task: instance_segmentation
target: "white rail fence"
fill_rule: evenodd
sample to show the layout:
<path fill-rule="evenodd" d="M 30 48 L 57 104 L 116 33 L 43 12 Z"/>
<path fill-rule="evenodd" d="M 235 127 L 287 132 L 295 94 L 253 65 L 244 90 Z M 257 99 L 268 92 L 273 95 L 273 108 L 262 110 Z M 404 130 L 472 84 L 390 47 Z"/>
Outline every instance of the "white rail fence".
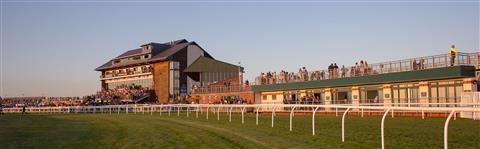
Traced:
<path fill-rule="evenodd" d="M 390 113 L 393 118 L 396 113 L 416 113 L 421 114 L 423 120 L 428 113 L 443 113 L 448 114 L 444 127 L 444 148 L 448 148 L 448 125 L 452 117 L 456 118 L 457 113 L 471 113 L 473 119 L 476 120 L 478 119 L 474 116 L 480 114 L 480 103 L 437 103 L 433 104 L 419 104 L 415 107 L 407 106 L 386 106 L 374 104 L 356 105 L 313 105 L 291 104 L 234 104 L 230 105 L 198 104 L 180 104 L 158 105 L 117 105 L 95 106 L 56 107 L 33 107 L 25 108 L 25 112 L 30 113 L 102 113 L 115 114 L 126 113 L 124 114 L 135 113 L 148 114 L 152 115 L 158 112 L 160 116 L 165 114 L 169 116 L 173 114 L 179 116 L 182 111 L 188 118 L 192 114 L 199 119 L 199 113 L 204 114 L 206 119 L 209 119 L 209 113 L 216 115 L 216 119 L 220 121 L 220 112 L 228 114 L 230 123 L 232 120 L 232 112 L 241 113 L 241 123 L 244 123 L 245 112 L 253 112 L 256 118 L 255 123 L 258 125 L 260 113 L 265 112 L 271 112 L 271 127 L 274 127 L 276 112 L 285 112 L 289 113 L 290 122 L 289 125 L 290 131 L 293 131 L 293 118 L 296 112 L 312 113 L 312 135 L 315 135 L 315 115 L 318 113 L 335 113 L 336 117 L 342 112 L 342 142 L 345 142 L 345 118 L 349 112 L 358 112 L 362 118 L 366 112 L 374 112 L 383 114 L 381 124 L 381 147 L 385 148 L 384 137 L 384 125 L 386 116 Z M 24 108 L 4 108 L 2 112 L 9 113 L 22 113 Z M 443 107 L 428 107 L 431 105 L 443 105 Z"/>

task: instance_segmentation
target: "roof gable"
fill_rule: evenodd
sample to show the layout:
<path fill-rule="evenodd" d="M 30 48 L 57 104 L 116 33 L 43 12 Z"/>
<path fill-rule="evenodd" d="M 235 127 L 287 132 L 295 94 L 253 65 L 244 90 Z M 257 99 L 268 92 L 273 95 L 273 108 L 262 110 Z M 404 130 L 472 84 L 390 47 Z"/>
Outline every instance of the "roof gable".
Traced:
<path fill-rule="evenodd" d="M 202 56 L 196 59 L 193 63 L 184 70 L 184 72 L 230 72 L 238 72 L 239 70 L 239 66 L 220 61 L 209 58 Z M 240 68 L 243 72 L 243 68 L 241 67 Z"/>

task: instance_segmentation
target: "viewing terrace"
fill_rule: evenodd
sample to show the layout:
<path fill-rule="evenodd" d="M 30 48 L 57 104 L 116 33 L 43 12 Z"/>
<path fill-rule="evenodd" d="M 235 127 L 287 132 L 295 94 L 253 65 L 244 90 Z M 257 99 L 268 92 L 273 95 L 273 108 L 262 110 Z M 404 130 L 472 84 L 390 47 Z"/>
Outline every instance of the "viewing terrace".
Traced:
<path fill-rule="evenodd" d="M 251 85 L 261 85 L 284 84 L 289 83 L 322 80 L 328 80 L 332 79 L 356 77 L 401 72 L 414 71 L 428 69 L 448 67 L 453 66 L 473 66 L 478 70 L 480 67 L 480 52 L 473 53 L 458 53 L 452 66 L 451 64 L 451 60 L 448 54 L 444 54 L 429 56 L 419 57 L 407 59 L 385 62 L 363 65 L 365 66 L 351 66 L 344 69 L 339 68 L 326 70 L 320 70 L 310 71 L 303 74 L 300 72 L 287 75 L 289 74 L 284 75 L 279 73 L 269 74 L 263 74 L 255 78 L 255 82 Z"/>

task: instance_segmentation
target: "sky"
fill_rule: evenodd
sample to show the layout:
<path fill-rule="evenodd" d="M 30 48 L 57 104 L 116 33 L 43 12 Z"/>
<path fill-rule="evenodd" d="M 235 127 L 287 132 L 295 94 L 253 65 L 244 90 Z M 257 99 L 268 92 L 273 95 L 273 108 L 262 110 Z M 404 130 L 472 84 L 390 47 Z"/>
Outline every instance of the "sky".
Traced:
<path fill-rule="evenodd" d="M 454 43 L 461 52 L 479 52 L 479 0 L 467 1 L 381 1 L 217 1 L 120 1 L 116 0 L 88 1 L 77 0 L 73 1 L 51 0 L 42 1 L 10 0 L 1 0 L 0 85 L 0 96 L 82 96 L 95 93 L 100 87 L 99 74 L 94 69 L 114 57 L 128 50 L 137 48 L 142 44 L 150 42 L 166 42 L 179 39 L 185 39 L 196 42 L 216 59 L 236 64 L 240 61 L 246 72 L 245 76 L 249 81 L 261 72 L 272 71 L 298 71 L 299 67 L 305 66 L 309 70 L 325 69 L 330 63 L 349 66 L 360 60 L 367 60 L 370 64 L 380 62 L 447 53 L 450 45 Z"/>

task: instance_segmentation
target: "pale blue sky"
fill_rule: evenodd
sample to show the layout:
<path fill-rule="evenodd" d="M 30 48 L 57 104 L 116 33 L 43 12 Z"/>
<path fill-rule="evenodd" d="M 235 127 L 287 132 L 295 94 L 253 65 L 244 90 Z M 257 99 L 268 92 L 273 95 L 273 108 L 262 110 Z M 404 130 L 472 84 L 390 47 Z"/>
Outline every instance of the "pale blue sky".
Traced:
<path fill-rule="evenodd" d="M 461 52 L 474 52 L 479 50 L 479 1 L 412 1 L 408 2 L 392 1 L 352 1 L 336 2 L 332 1 L 316 2 L 310 1 L 296 2 L 292 1 L 282 2 L 221 2 L 217 1 L 189 2 L 126 2 L 112 1 L 94 2 L 14 1 L 1 1 L 1 21 L 1 96 L 79 96 L 93 93 L 100 88 L 99 73 L 93 69 L 123 52 L 137 47 L 141 44 L 149 42 L 165 42 L 184 38 L 198 43 L 217 59 L 232 63 L 240 61 L 246 69 L 246 77 L 250 79 L 262 71 L 297 71 L 299 67 L 306 66 L 309 70 L 323 69 L 334 61 L 340 65 L 350 65 L 359 60 L 366 60 L 370 63 L 446 53 L 450 44 L 455 43 Z"/>

